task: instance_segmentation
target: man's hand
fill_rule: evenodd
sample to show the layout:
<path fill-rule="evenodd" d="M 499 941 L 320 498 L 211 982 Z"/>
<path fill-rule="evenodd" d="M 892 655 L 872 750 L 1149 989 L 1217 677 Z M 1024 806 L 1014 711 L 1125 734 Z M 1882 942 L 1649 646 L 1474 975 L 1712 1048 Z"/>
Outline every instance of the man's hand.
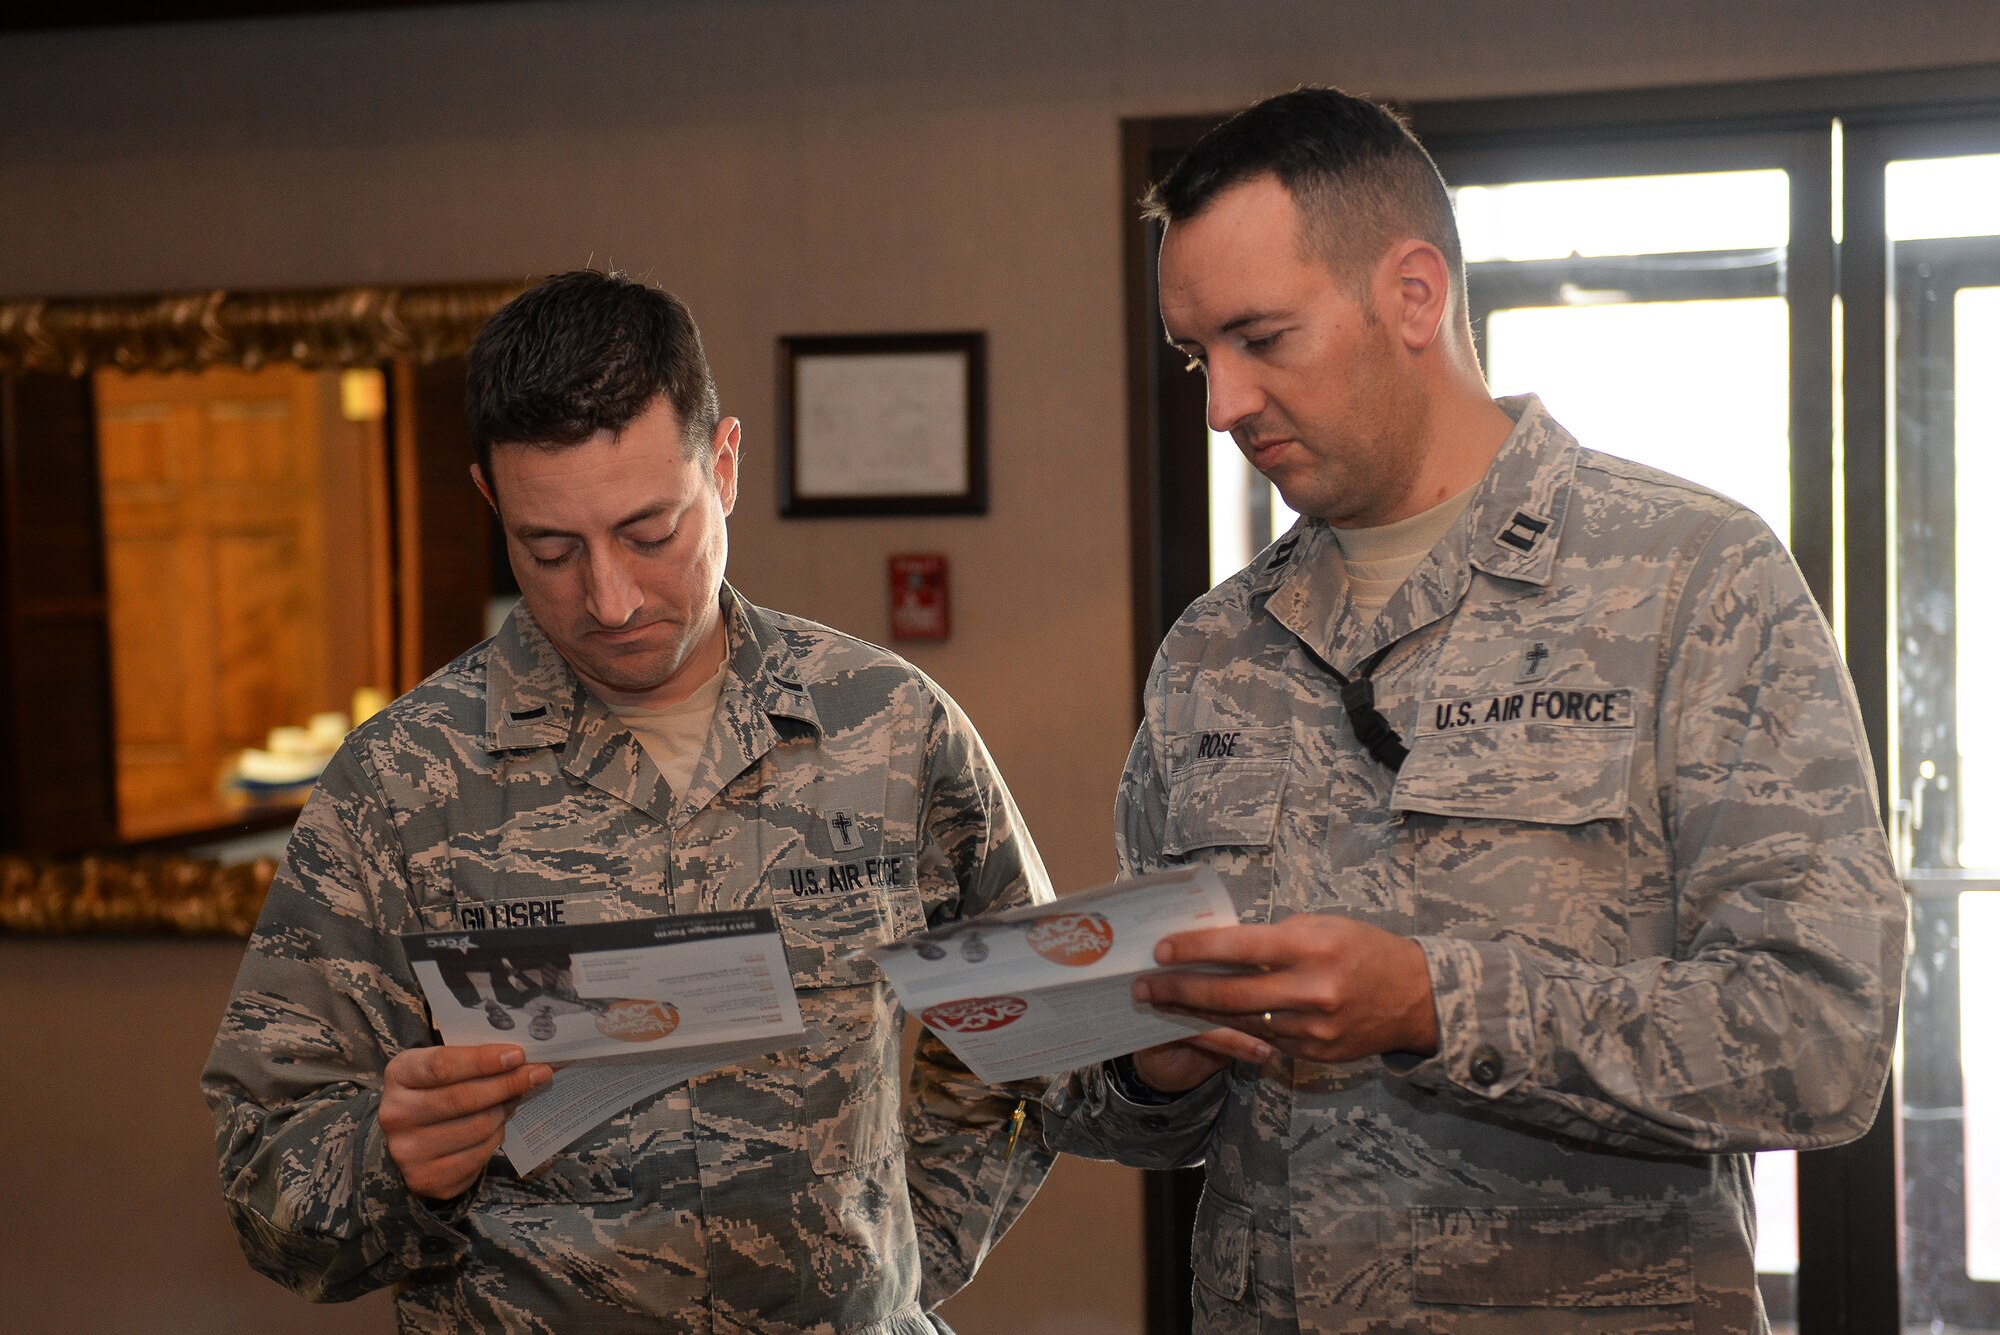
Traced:
<path fill-rule="evenodd" d="M 408 1049 L 393 1056 L 386 1069 L 378 1118 L 390 1154 L 413 1192 L 431 1200 L 448 1201 L 471 1188 L 502 1140 L 512 1101 L 553 1079 L 553 1069 L 545 1064 L 526 1064 L 523 1049 L 510 1043 L 474 1046 L 444 1046 Z"/>
<path fill-rule="evenodd" d="M 1271 1056 L 1273 1049 L 1261 1040 L 1228 1028 L 1220 1028 L 1183 1040 L 1138 1051 L 1132 1055 L 1133 1069 L 1147 1086 L 1161 1094 L 1178 1094 L 1194 1088 L 1237 1059 L 1260 1064 Z"/>
<path fill-rule="evenodd" d="M 1159 942 L 1154 955 L 1165 971 L 1140 976 L 1133 984 L 1134 1000 L 1252 1035 L 1295 1058 L 1320 1062 L 1349 1061 L 1389 1052 L 1435 1053 L 1439 1037 L 1427 966 L 1421 947 L 1414 941 L 1341 916 L 1296 915 L 1274 925 L 1247 925 L 1175 934 Z M 1217 1050 L 1215 1043 L 1166 1059 L 1163 1055 L 1213 1037 L 1207 1036 L 1139 1054 L 1134 1065 L 1143 1080 L 1162 1092 L 1175 1092 L 1175 1083 L 1156 1084 L 1151 1071 L 1173 1083 L 1192 1074 Z M 1248 965 L 1259 973 L 1221 975 L 1174 968 L 1194 964 Z M 1221 1067 L 1216 1061 L 1201 1078 Z"/>

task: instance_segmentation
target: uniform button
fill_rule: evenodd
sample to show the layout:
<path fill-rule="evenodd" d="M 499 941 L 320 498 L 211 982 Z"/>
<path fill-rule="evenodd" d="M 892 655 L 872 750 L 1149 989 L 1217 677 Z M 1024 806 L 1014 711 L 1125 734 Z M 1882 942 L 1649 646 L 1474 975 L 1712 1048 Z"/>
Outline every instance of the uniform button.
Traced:
<path fill-rule="evenodd" d="M 1142 1124 L 1146 1129 L 1156 1131 L 1165 1131 L 1169 1125 L 1169 1120 L 1162 1116 L 1152 1115 L 1141 1118 Z"/>
<path fill-rule="evenodd" d="M 1500 1053 L 1490 1045 L 1482 1045 L 1472 1053 L 1469 1070 L 1473 1079 L 1481 1085 L 1490 1086 L 1498 1082 L 1504 1073 L 1504 1068 Z"/>
<path fill-rule="evenodd" d="M 450 1244 L 445 1240 L 434 1237 L 425 1237 L 420 1244 L 421 1251 L 427 1254 L 435 1255 L 449 1250 Z"/>

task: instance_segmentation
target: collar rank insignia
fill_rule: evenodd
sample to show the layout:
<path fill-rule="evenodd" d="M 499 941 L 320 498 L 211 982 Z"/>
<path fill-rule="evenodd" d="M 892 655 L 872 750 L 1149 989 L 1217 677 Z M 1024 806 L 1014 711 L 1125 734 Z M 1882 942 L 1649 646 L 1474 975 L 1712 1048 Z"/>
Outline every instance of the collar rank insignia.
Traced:
<path fill-rule="evenodd" d="M 1538 640 L 1523 652 L 1517 682 L 1527 682 L 1537 680 L 1546 675 L 1548 661 L 1551 655 L 1548 645 Z"/>
<path fill-rule="evenodd" d="M 1551 528 L 1551 521 L 1533 515 L 1525 511 L 1517 510 L 1505 528 L 1495 536 L 1495 541 L 1524 553 L 1532 552 L 1541 538 Z"/>
<path fill-rule="evenodd" d="M 852 811 L 836 810 L 826 814 L 825 821 L 834 849 L 840 852 L 856 851 L 861 847 L 860 826 Z"/>

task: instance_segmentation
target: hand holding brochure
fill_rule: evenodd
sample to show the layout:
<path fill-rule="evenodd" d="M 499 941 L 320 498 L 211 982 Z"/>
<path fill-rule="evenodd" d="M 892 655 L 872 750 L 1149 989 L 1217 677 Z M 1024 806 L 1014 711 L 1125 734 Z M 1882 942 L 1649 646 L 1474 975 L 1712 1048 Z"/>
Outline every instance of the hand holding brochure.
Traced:
<path fill-rule="evenodd" d="M 1137 1006 L 1130 997 L 1134 977 L 1156 968 L 1152 950 L 1161 939 L 1177 932 L 1234 925 L 1239 921 L 1229 895 L 1211 869 L 1205 867 L 1154 874 L 1063 897 L 1060 901 L 953 924 L 865 951 L 885 972 L 904 1007 L 934 1032 L 982 1081 L 997 1082 L 1059 1072 L 1203 1032 L 1209 1025 Z"/>
<path fill-rule="evenodd" d="M 519 1101 L 504 1146 L 517 1171 L 526 1172 L 633 1101 L 727 1064 L 794 1047 L 804 1041 L 804 1029 L 782 941 L 768 909 L 517 929 L 420 931 L 404 936 L 406 953 L 427 995 L 434 1023 L 446 1045 L 517 1042 L 531 1061 L 558 1065 L 557 1080 Z"/>
<path fill-rule="evenodd" d="M 592 1128 L 642 1099 L 724 1066 L 804 1044 L 808 1036 L 802 1034 L 771 1041 L 760 1039 L 736 1045 L 704 1046 L 661 1057 L 611 1060 L 560 1067 L 552 1083 L 521 1097 L 507 1123 L 502 1148 L 518 1173 L 528 1173 Z M 812 1041 L 821 1041 L 816 1030 Z"/>

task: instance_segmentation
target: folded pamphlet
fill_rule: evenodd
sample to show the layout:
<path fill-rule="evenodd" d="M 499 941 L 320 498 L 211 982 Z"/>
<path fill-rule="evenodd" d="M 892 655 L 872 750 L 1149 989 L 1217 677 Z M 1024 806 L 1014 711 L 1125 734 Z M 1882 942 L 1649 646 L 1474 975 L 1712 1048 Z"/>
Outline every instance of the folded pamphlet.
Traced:
<path fill-rule="evenodd" d="M 556 1079 L 516 1104 L 504 1148 L 517 1171 L 527 1172 L 607 1118 L 645 1097 L 725 1065 L 798 1046 L 806 1037 L 781 938 L 769 910 L 742 911 L 516 929 L 417 931 L 403 936 L 405 950 L 429 1002 L 434 1025 L 446 1045 L 517 1042 L 530 1060 L 558 1066 Z"/>
<path fill-rule="evenodd" d="M 927 1026 L 983 1081 L 998 1082 L 1060 1072 L 1203 1032 L 1213 1026 L 1135 1004 L 1130 995 L 1133 978 L 1156 969 L 1152 950 L 1162 938 L 1179 932 L 1235 925 L 1239 921 L 1232 900 L 1211 868 L 1200 867 L 1153 874 L 986 917 L 954 923 L 864 951 L 879 964 L 905 1008 Z"/>

